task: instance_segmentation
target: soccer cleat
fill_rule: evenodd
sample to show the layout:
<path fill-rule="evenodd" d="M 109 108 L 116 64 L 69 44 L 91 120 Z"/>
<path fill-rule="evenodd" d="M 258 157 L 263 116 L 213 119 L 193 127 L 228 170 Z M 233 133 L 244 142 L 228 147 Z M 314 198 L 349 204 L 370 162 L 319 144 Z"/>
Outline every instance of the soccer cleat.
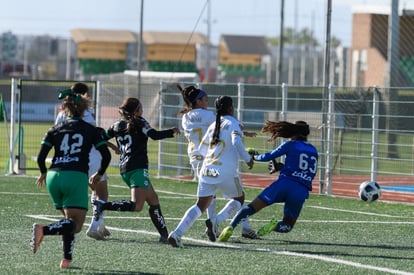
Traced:
<path fill-rule="evenodd" d="M 292 229 L 292 227 L 288 222 L 282 221 L 278 223 L 274 230 L 275 232 L 282 233 L 287 233 L 291 231 Z"/>
<path fill-rule="evenodd" d="M 172 231 L 169 235 L 168 237 L 168 241 L 173 247 L 182 248 L 184 247 L 181 242 L 181 238 L 177 236 L 178 235 L 174 232 L 176 231 Z"/>
<path fill-rule="evenodd" d="M 97 221 L 99 220 L 102 214 L 103 209 L 102 209 L 105 202 L 101 200 L 94 200 L 93 203 L 94 206 L 93 211 L 94 220 Z"/>
<path fill-rule="evenodd" d="M 111 235 L 110 231 L 106 228 L 107 227 L 103 225 L 101 228 L 98 228 L 99 232 L 105 237 L 109 237 Z"/>
<path fill-rule="evenodd" d="M 110 236 L 111 233 L 109 231 L 105 226 L 102 219 L 101 219 L 99 224 L 98 225 L 97 229 L 98 233 L 104 237 L 106 237 Z"/>
<path fill-rule="evenodd" d="M 258 239 L 258 236 L 254 230 L 250 229 L 251 228 L 245 229 L 243 227 L 242 232 L 242 237 L 250 239 Z"/>
<path fill-rule="evenodd" d="M 98 230 L 91 229 L 91 230 L 88 229 L 86 233 L 87 236 L 96 240 L 105 240 L 104 236 L 99 233 Z"/>
<path fill-rule="evenodd" d="M 271 221 L 259 229 L 257 233 L 259 237 L 260 236 L 263 236 L 271 232 L 276 228 L 277 224 L 277 220 L 276 218 L 272 218 Z"/>
<path fill-rule="evenodd" d="M 32 252 L 35 253 L 37 252 L 39 248 L 44 236 L 43 231 L 43 225 L 34 223 L 36 224 L 33 224 L 32 233 L 32 238 L 30 242 Z"/>
<path fill-rule="evenodd" d="M 66 259 L 62 259 L 60 263 L 60 268 L 62 269 L 66 269 L 70 267 L 71 261 L 71 260 Z"/>
<path fill-rule="evenodd" d="M 105 239 L 103 233 L 102 235 L 102 230 L 100 230 L 100 226 L 102 229 L 103 224 L 102 221 L 98 221 L 92 220 L 92 221 L 86 232 L 86 234 L 87 236 L 96 240 L 103 240 Z"/>
<path fill-rule="evenodd" d="M 233 228 L 232 226 L 228 226 L 226 227 L 225 227 L 219 236 L 218 239 L 221 242 L 227 242 L 229 238 L 230 238 L 233 233 Z"/>
<path fill-rule="evenodd" d="M 207 219 L 205 222 L 207 229 L 206 227 L 206 232 L 205 232 L 208 237 L 210 241 L 215 242 L 217 237 L 217 225 L 210 220 L 212 219 Z"/>
<path fill-rule="evenodd" d="M 159 243 L 165 244 L 169 244 L 169 242 L 168 237 L 160 236 L 159 241 Z"/>

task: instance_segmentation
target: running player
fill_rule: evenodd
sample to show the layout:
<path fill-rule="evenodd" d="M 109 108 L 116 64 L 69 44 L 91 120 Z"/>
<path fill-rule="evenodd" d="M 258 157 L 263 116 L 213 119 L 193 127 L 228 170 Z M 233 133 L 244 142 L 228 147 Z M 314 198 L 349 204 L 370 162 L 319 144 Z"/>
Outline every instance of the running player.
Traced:
<path fill-rule="evenodd" d="M 129 187 L 131 191 L 131 200 L 120 200 L 109 202 L 105 202 L 98 200 L 94 201 L 97 208 L 97 214 L 94 218 L 98 220 L 101 212 L 105 210 L 114 211 L 133 211 L 140 212 L 145 202 L 149 205 L 149 215 L 160 236 L 159 242 L 163 243 L 167 243 L 168 233 L 164 218 L 162 214 L 158 196 L 154 189 L 149 177 L 148 166 L 147 143 L 149 138 L 156 140 L 173 137 L 181 132 L 176 126 L 167 130 L 159 131 L 151 127 L 147 120 L 142 117 L 143 111 L 142 105 L 139 99 L 131 97 L 124 100 L 119 109 L 122 118 L 109 127 L 105 134 L 107 139 L 115 138 L 120 152 L 120 173 L 123 180 Z"/>
<path fill-rule="evenodd" d="M 194 176 L 194 180 L 198 182 L 198 176 L 204 158 L 198 150 L 200 143 L 208 128 L 216 119 L 213 111 L 208 110 L 208 96 L 206 92 L 193 86 L 183 88 L 177 84 L 177 88 L 181 91 L 186 107 L 178 113 L 182 115 L 182 126 L 184 130 L 184 133 L 188 141 L 188 145 L 187 150 Z M 215 221 L 216 201 L 216 196 L 214 196 L 206 211 L 207 212 L 206 229 L 206 234 L 211 241 L 215 241 L 216 237 L 211 229 L 214 225 L 212 221 Z M 247 218 L 242 224 L 242 237 L 254 239 L 257 238 L 257 234 L 250 226 L 249 220 Z M 243 134 L 250 137 L 255 137 L 256 133 L 244 131 Z M 218 231 L 217 227 L 214 231 Z"/>
<path fill-rule="evenodd" d="M 204 136 L 199 148 L 200 153 L 204 158 L 203 164 L 200 172 L 197 196 L 197 202 L 187 210 L 175 230 L 170 233 L 168 240 L 173 247 L 184 247 L 181 243 L 181 238 L 183 235 L 202 214 L 207 208 L 216 194 L 217 189 L 220 189 L 224 197 L 230 199 L 229 201 L 215 218 L 215 221 L 210 221 L 207 225 L 212 234 L 209 236 L 210 240 L 215 241 L 216 233 L 216 225 L 234 215 L 244 202 L 244 193 L 238 169 L 239 159 L 245 160 L 250 170 L 253 166 L 253 159 L 246 151 L 241 137 L 242 133 L 239 121 L 233 117 L 234 110 L 232 98 L 224 95 L 216 99 L 215 104 L 217 113 L 215 122 L 209 126 L 207 132 Z"/>
<path fill-rule="evenodd" d="M 103 212 L 98 222 L 92 218 L 91 222 L 86 232 L 87 236 L 88 236 L 97 240 L 102 240 L 106 237 L 110 235 L 109 230 L 105 227 L 103 219 Z M 107 201 L 108 197 L 108 189 L 107 174 L 105 173 L 101 178 L 100 184 L 95 187 L 92 191 L 91 199 L 93 211 L 94 213 L 96 211 L 94 206 L 93 201 L 97 199 L 104 201 Z M 89 177 L 93 174 L 99 169 L 101 158 L 102 158 L 98 151 L 93 147 L 92 148 L 89 157 Z M 87 85 L 79 82 L 72 85 L 70 89 L 76 94 L 88 96 L 89 89 Z M 82 119 L 87 122 L 96 127 L 96 122 L 93 110 L 92 108 L 88 108 L 84 113 Z M 64 111 L 58 113 L 54 124 L 58 124 L 67 119 L 67 116 Z M 112 144 L 108 143 L 109 147 L 113 148 Z"/>
<path fill-rule="evenodd" d="M 268 120 L 262 129 L 262 133 L 271 133 L 271 141 L 278 137 L 291 138 L 270 152 L 254 156 L 254 160 L 266 162 L 282 156 L 286 156 L 284 165 L 280 172 L 279 178 L 262 191 L 250 204 L 242 208 L 233 219 L 228 227 L 224 228 L 217 240 L 224 242 L 228 240 L 232 234 L 235 227 L 244 219 L 255 214 L 263 208 L 275 203 L 279 203 L 284 202 L 284 215 L 282 221 L 278 222 L 274 218 L 266 225 L 258 230 L 258 235 L 262 236 L 272 231 L 283 233 L 287 233 L 292 230 L 299 216 L 305 201 L 309 197 L 309 193 L 312 189 L 312 183 L 317 171 L 318 154 L 317 149 L 306 140 L 310 132 L 309 125 L 303 121 L 298 121 L 294 123 L 284 121 L 274 122 Z"/>
<path fill-rule="evenodd" d="M 60 268 L 70 268 L 75 239 L 75 233 L 81 232 L 88 208 L 88 171 L 89 153 L 94 145 L 102 157 L 99 168 L 89 179 L 89 183 L 93 188 L 100 182 L 110 161 L 111 156 L 102 134 L 92 125 L 82 120 L 82 116 L 89 106 L 89 101 L 87 97 L 74 93 L 71 89 L 60 92 L 59 99 L 63 99 L 62 107 L 68 119 L 50 128 L 43 139 L 37 159 L 38 165 L 41 173 L 36 182 L 37 186 L 46 186 L 56 209 L 60 210 L 64 214 L 64 219 L 48 225 L 34 224 L 31 242 L 32 253 L 36 253 L 45 235 L 61 235 L 63 243 L 63 258 L 60 263 Z M 54 154 L 50 168 L 46 168 L 45 160 L 53 146 Z"/>

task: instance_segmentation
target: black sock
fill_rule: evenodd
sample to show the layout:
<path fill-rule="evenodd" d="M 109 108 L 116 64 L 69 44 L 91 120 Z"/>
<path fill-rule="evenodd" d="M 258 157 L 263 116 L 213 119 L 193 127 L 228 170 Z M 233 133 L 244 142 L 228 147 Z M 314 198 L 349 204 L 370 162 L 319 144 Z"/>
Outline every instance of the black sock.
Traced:
<path fill-rule="evenodd" d="M 65 234 L 62 236 L 63 250 L 63 258 L 65 259 L 72 260 L 72 255 L 74 248 L 75 238 L 75 234 L 73 233 L 67 233 L 69 234 Z"/>
<path fill-rule="evenodd" d="M 62 235 L 72 233 L 75 231 L 75 223 L 73 220 L 69 219 L 63 219 L 59 221 L 43 227 L 43 234 L 46 235 Z"/>
<path fill-rule="evenodd" d="M 104 203 L 103 208 L 103 210 L 116 211 L 135 211 L 135 207 L 136 203 L 130 200 L 115 200 L 117 201 L 108 202 Z"/>
<path fill-rule="evenodd" d="M 252 215 L 256 212 L 250 204 L 246 206 L 244 206 L 242 207 L 233 218 L 231 222 L 230 221 L 230 225 L 234 228 L 242 221 Z"/>
<path fill-rule="evenodd" d="M 161 210 L 160 205 L 150 205 L 149 210 L 149 214 L 152 221 L 154 225 L 158 231 L 161 236 L 167 238 L 168 236 L 168 232 L 164 217 L 163 216 Z"/>

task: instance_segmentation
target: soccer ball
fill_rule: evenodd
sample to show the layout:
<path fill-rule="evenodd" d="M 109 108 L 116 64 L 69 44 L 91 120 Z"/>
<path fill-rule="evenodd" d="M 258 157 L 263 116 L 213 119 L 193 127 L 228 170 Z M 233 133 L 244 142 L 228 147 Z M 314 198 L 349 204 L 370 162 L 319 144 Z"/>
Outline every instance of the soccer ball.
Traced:
<path fill-rule="evenodd" d="M 373 202 L 379 199 L 381 194 L 381 189 L 378 183 L 374 181 L 365 181 L 360 185 L 358 194 L 361 200 L 368 202 Z"/>

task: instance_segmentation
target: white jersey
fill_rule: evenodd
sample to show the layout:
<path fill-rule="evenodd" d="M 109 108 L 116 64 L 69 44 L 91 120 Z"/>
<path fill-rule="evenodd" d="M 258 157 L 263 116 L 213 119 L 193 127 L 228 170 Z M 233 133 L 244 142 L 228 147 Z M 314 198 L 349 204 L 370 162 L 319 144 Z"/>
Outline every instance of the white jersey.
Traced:
<path fill-rule="evenodd" d="M 215 145 L 209 146 L 212 139 L 215 126 L 215 122 L 210 125 L 199 147 L 199 151 L 205 158 L 200 175 L 200 182 L 208 184 L 217 184 L 224 183 L 228 181 L 234 182 L 234 178 L 238 178 L 239 176 L 238 170 L 239 160 L 245 161 L 246 163 L 250 161 L 251 157 L 247 152 L 242 141 L 242 137 L 243 133 L 241 129 L 241 124 L 237 119 L 228 115 L 221 118 L 220 141 Z"/>
<path fill-rule="evenodd" d="M 93 110 L 91 109 L 89 109 L 85 111 L 83 116 L 82 119 L 87 122 L 94 126 L 96 126 L 96 122 L 93 114 L 94 114 Z M 60 111 L 57 116 L 55 122 L 55 124 L 61 123 L 63 121 L 67 119 L 67 117 L 64 111 Z"/>
<path fill-rule="evenodd" d="M 212 111 L 204 109 L 198 108 L 199 109 L 194 109 L 183 115 L 182 120 L 182 127 L 184 131 L 185 136 L 188 141 L 188 146 L 187 151 L 190 158 L 195 154 L 197 154 L 199 145 L 203 137 L 206 132 L 208 127 L 215 121 L 215 115 Z"/>

